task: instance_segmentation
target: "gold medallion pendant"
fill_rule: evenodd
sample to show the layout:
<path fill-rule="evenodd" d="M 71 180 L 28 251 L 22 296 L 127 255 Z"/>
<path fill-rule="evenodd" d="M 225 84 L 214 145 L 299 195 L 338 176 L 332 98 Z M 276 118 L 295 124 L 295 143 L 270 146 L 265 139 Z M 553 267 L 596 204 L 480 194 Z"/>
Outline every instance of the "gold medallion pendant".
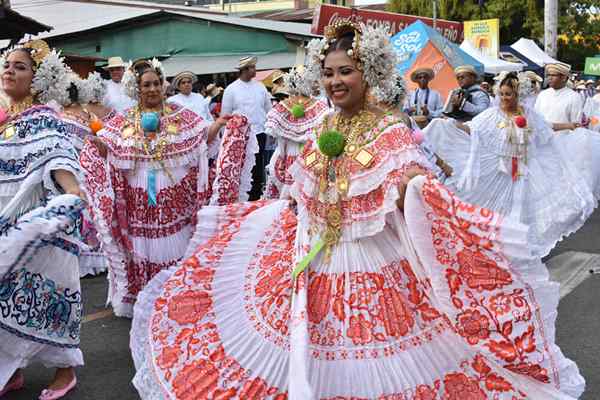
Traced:
<path fill-rule="evenodd" d="M 126 139 L 133 136 L 135 134 L 135 130 L 132 126 L 128 126 L 124 128 L 122 132 L 122 137 Z"/>
<path fill-rule="evenodd" d="M 8 125 L 3 131 L 2 135 L 5 140 L 7 140 L 11 138 L 16 134 L 16 130 L 15 126 L 11 124 L 12 125 Z"/>
<path fill-rule="evenodd" d="M 167 127 L 167 133 L 171 135 L 176 135 L 178 132 L 178 126 L 175 124 L 169 124 Z"/>

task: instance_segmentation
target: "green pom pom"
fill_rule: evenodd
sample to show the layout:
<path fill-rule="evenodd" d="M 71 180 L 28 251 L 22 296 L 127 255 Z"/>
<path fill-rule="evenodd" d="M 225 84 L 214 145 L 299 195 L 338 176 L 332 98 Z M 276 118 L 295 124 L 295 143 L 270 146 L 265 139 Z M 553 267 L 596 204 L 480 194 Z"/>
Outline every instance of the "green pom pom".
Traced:
<path fill-rule="evenodd" d="M 301 118 L 305 116 L 305 112 L 304 105 L 302 104 L 296 104 L 292 107 L 291 111 L 293 116 L 297 119 Z"/>
<path fill-rule="evenodd" d="M 344 150 L 345 146 L 345 137 L 339 132 L 335 130 L 329 130 L 320 135 L 317 141 L 318 146 L 320 151 L 325 155 L 331 158 L 336 157 L 342 154 Z"/>

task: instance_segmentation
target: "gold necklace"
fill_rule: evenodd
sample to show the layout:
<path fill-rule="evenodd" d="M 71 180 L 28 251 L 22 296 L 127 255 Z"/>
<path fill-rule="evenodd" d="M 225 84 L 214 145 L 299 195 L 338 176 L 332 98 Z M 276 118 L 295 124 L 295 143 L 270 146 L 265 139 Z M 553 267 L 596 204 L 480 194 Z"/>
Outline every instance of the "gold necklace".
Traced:
<path fill-rule="evenodd" d="M 28 109 L 33 106 L 34 102 L 33 96 L 29 95 L 19 102 L 13 103 L 10 105 L 7 111 L 7 116 L 6 120 L 0 123 L 0 137 L 6 140 L 9 139 L 16 134 L 16 129 L 12 121 L 16 119 L 20 114 Z"/>

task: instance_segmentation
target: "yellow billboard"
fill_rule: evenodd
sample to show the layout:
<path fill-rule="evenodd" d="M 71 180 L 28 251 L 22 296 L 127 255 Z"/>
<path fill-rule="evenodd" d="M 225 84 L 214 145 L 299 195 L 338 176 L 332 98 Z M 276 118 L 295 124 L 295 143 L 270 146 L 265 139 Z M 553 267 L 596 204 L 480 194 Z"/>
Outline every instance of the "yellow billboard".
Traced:
<path fill-rule="evenodd" d="M 493 58 L 498 58 L 499 44 L 499 19 L 488 19 L 490 20 L 466 21 L 464 23 L 464 38 L 483 54 Z"/>

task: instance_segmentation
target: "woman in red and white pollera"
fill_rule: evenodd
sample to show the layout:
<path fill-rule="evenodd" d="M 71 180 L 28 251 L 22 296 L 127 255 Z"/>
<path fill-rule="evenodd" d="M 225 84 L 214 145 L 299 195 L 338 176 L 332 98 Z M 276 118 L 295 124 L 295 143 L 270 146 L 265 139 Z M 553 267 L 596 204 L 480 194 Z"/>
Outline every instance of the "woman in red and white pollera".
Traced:
<path fill-rule="evenodd" d="M 386 29 L 340 21 L 327 28 L 325 39 L 311 43 L 310 61 L 321 65 L 323 86 L 338 110 L 326 116 L 290 170 L 294 182 L 290 191 L 293 201 L 258 202 L 202 209 L 194 240 L 198 245 L 190 258 L 180 265 L 157 274 L 140 295 L 134 311 L 131 346 L 137 371 L 133 382 L 143 399 L 212 399 L 219 398 L 295 400 L 318 399 L 471 399 L 577 399 L 585 384 L 574 363 L 563 356 L 552 338 L 558 291 L 549 281 L 539 259 L 528 257 L 526 227 L 489 210 L 465 203 L 428 173 L 430 165 L 403 121 L 368 102 L 368 91 L 382 93 L 395 72 L 396 58 Z"/>

